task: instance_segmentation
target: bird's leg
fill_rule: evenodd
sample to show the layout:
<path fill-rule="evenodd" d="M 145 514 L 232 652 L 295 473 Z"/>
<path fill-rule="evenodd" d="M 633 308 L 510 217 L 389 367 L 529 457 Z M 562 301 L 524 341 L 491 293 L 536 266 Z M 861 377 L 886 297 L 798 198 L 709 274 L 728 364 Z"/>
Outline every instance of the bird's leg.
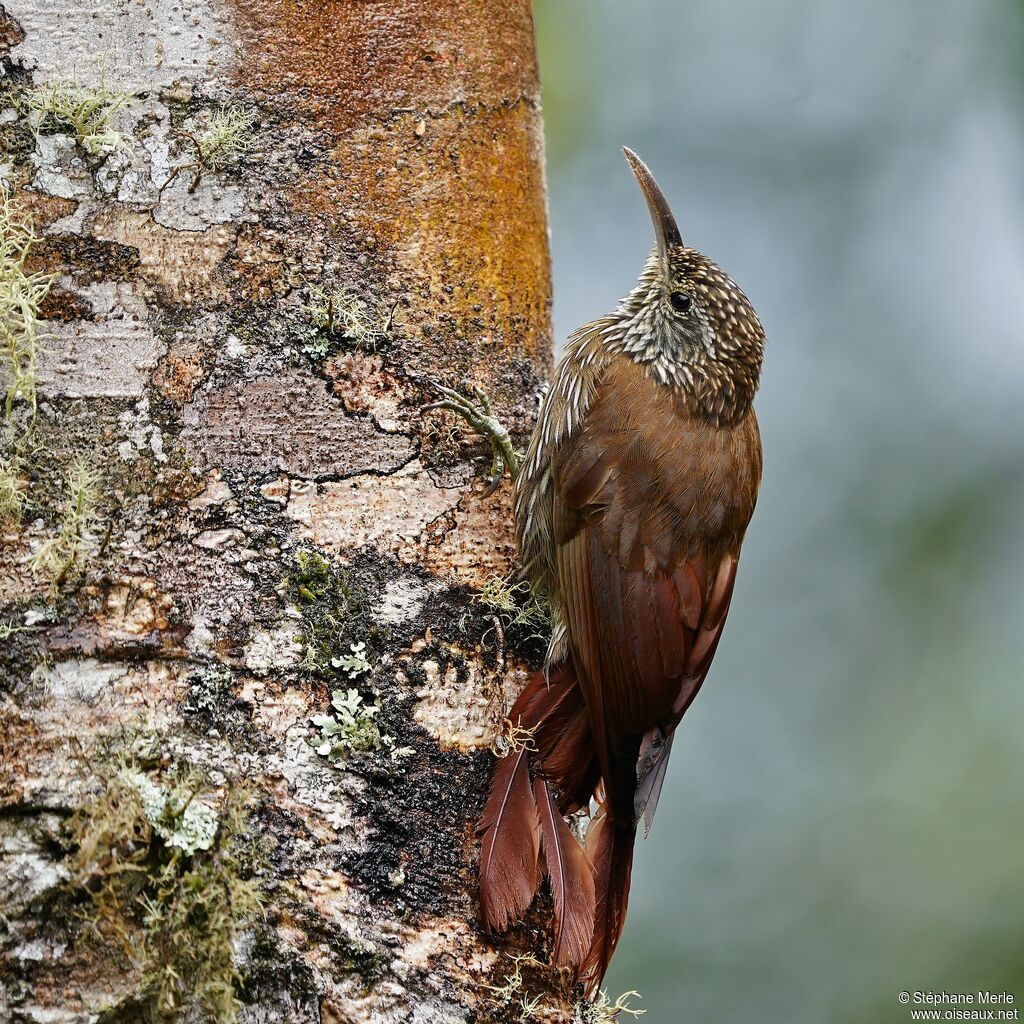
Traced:
<path fill-rule="evenodd" d="M 463 383 L 464 390 L 469 391 L 477 402 L 458 391 L 430 382 L 442 394 L 442 399 L 423 407 L 421 411 L 425 412 L 439 409 L 449 411 L 464 419 L 471 428 L 488 439 L 492 450 L 491 470 L 484 496 L 489 496 L 498 488 L 506 467 L 514 482 L 518 475 L 521 463 L 521 457 L 514 447 L 507 429 L 495 416 L 489 398 L 479 386 Z"/>

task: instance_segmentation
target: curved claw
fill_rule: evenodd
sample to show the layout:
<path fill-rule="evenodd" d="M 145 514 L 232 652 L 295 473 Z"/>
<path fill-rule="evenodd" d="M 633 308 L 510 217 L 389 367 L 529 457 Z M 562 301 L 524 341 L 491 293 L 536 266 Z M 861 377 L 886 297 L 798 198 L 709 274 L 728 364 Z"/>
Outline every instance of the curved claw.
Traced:
<path fill-rule="evenodd" d="M 485 498 L 492 496 L 497 490 L 500 485 L 504 475 L 506 467 L 503 459 L 498 470 L 486 478 L 486 484 L 481 496 Z"/>
<path fill-rule="evenodd" d="M 466 401 L 463 395 L 457 391 L 446 387 L 432 380 L 427 382 L 440 393 L 450 400 L 462 402 Z"/>

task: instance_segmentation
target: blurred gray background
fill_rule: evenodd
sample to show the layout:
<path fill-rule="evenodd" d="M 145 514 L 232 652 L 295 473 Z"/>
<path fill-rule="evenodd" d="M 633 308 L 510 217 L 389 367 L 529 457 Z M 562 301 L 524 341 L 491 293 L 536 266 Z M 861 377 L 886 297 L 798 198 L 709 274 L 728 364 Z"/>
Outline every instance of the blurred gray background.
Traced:
<path fill-rule="evenodd" d="M 652 835 L 638 850 L 629 923 L 607 983 L 611 991 L 640 988 L 650 1022 L 907 1022 L 899 991 L 1007 989 L 1024 1003 L 1024 351 L 1021 326 L 1024 297 L 1024 3 L 1005 0 L 739 2 L 735 0 L 536 0 L 546 114 L 557 336 L 612 308 L 633 283 L 653 238 L 647 212 L 618 147 L 628 143 L 648 161 L 672 202 L 685 239 L 722 264 L 748 293 L 770 338 L 758 407 L 766 451 L 764 487 L 744 552 L 729 626 L 707 685 L 684 722 Z"/>

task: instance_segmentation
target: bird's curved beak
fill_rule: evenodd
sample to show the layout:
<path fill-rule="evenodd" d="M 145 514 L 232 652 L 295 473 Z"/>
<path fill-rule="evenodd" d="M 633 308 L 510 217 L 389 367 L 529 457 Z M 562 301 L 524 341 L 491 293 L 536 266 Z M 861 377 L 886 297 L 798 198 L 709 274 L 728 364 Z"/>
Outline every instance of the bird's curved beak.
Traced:
<path fill-rule="evenodd" d="M 654 227 L 661 259 L 665 262 L 668 249 L 682 246 L 682 239 L 674 217 L 665 196 L 648 168 L 638 155 L 627 147 L 623 147 L 623 151 L 640 186 L 648 206 Z"/>

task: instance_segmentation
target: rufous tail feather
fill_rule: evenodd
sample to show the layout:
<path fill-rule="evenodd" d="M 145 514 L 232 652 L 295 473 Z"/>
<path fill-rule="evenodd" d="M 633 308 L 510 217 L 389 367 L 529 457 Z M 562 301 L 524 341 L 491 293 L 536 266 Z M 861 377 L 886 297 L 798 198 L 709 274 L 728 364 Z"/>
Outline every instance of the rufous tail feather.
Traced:
<path fill-rule="evenodd" d="M 498 761 L 479 827 L 483 834 L 480 869 L 480 893 L 482 918 L 485 928 L 494 931 L 502 931 L 521 918 L 533 900 L 540 883 L 540 819 L 530 780 L 529 753 L 524 745 Z"/>
<path fill-rule="evenodd" d="M 582 964 L 591 946 L 594 929 L 595 903 L 595 885 L 591 867 L 582 848 L 553 801 L 545 781 L 538 776 L 534 782 L 535 801 L 539 811 L 541 830 L 541 846 L 546 874 L 549 880 L 553 904 L 554 930 L 553 958 L 556 964 L 577 971 Z"/>
<path fill-rule="evenodd" d="M 627 826 L 620 825 L 609 814 L 606 806 L 602 806 L 589 825 L 586 837 L 586 853 L 593 869 L 596 897 L 595 924 L 592 942 L 582 967 L 582 975 L 588 994 L 592 995 L 599 988 L 624 927 L 627 905 L 636 829 L 632 822 Z"/>

